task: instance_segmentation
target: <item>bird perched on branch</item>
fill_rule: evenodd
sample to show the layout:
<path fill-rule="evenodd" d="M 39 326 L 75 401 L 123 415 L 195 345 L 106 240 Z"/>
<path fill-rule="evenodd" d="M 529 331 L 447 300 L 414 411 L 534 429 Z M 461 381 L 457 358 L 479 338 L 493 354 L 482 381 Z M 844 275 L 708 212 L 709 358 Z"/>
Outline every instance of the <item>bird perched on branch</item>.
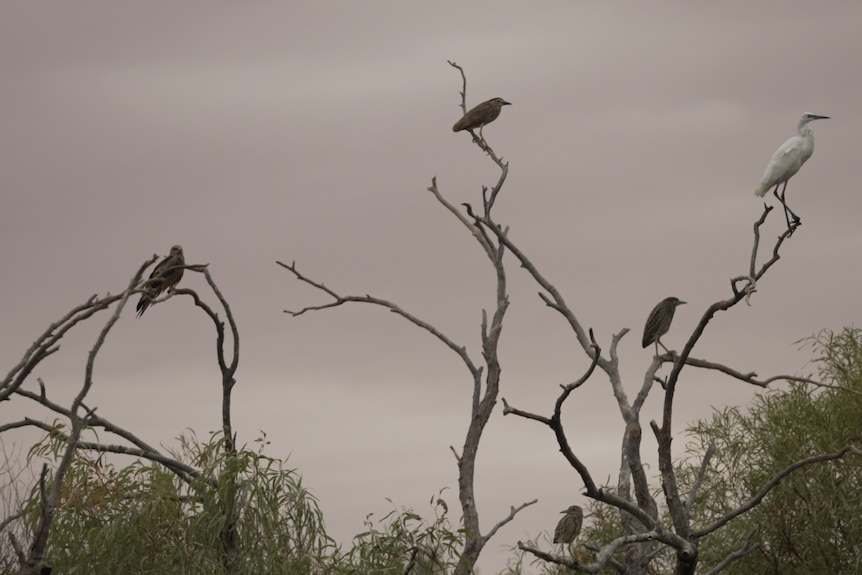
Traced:
<path fill-rule="evenodd" d="M 481 129 L 487 124 L 495 120 L 500 114 L 502 106 L 512 104 L 501 98 L 497 97 L 481 103 L 469 110 L 453 127 L 454 132 L 465 130 L 471 131 L 476 128 L 480 128 L 480 138 L 481 136 Z"/>
<path fill-rule="evenodd" d="M 558 523 L 555 529 L 553 542 L 556 543 L 570 544 L 577 538 L 580 533 L 582 526 L 584 517 L 582 508 L 576 505 L 572 505 L 562 512 L 564 516 Z"/>
<path fill-rule="evenodd" d="M 788 227 L 791 231 L 800 224 L 800 219 L 787 205 L 785 201 L 785 193 L 788 181 L 812 155 L 814 150 L 814 139 L 812 129 L 806 124 L 819 119 L 828 119 L 830 117 L 806 113 L 800 119 L 798 125 L 798 135 L 792 137 L 779 147 L 772 157 L 766 169 L 761 182 L 755 192 L 756 196 L 763 197 L 769 189 L 774 188 L 773 192 L 784 208 Z M 779 196 L 778 188 L 783 182 L 783 187 Z"/>
<path fill-rule="evenodd" d="M 146 292 L 142 295 L 136 307 L 138 318 L 142 315 L 155 298 L 165 291 L 172 293 L 183 275 L 185 262 L 182 246 L 176 245 L 170 249 L 170 254 L 157 264 L 147 280 L 141 284 L 140 288 Z"/>
<path fill-rule="evenodd" d="M 656 305 L 650 313 L 645 325 L 642 341 L 643 349 L 652 343 L 656 343 L 656 355 L 658 355 L 658 346 L 660 345 L 667 353 L 671 353 L 660 341 L 660 337 L 668 332 L 670 327 L 677 307 L 686 303 L 675 297 L 667 297 Z"/>

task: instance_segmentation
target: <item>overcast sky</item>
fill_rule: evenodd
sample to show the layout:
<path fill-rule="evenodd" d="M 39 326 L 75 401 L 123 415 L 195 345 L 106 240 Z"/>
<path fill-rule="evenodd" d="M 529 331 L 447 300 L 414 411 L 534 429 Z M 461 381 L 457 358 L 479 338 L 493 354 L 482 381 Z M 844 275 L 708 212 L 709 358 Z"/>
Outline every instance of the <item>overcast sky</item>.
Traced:
<path fill-rule="evenodd" d="M 321 502 L 330 532 L 347 545 L 368 512 L 387 513 L 387 498 L 425 514 L 431 495 L 458 482 L 450 445 L 461 446 L 468 421 L 471 382 L 458 358 L 428 335 L 381 309 L 353 306 L 292 318 L 282 311 L 329 301 L 274 264 L 295 260 L 303 272 L 341 293 L 386 297 L 436 325 L 480 361 L 480 312 L 494 304 L 493 273 L 473 238 L 425 191 L 433 175 L 451 202 L 480 204 L 482 184 L 494 184 L 499 172 L 464 133 L 451 133 L 459 114 L 461 79 L 446 59 L 465 66 L 470 106 L 497 95 L 513 103 L 483 133 L 511 166 L 496 208 L 497 218 L 607 348 L 613 333 L 631 327 L 619 350 L 627 388 L 633 395 L 652 356 L 639 345 L 644 320 L 655 303 L 671 294 L 685 300 L 664 343 L 678 349 L 708 305 L 729 295 L 729 278 L 746 273 L 754 223 L 764 204 L 752 194 L 773 151 L 794 132 L 803 111 L 833 116 L 815 124 L 817 151 L 788 187 L 787 200 L 803 221 L 751 302 L 715 317 L 694 355 L 766 375 L 809 373 L 812 355 L 793 343 L 824 328 L 837 330 L 860 320 L 859 145 L 851 143 L 862 131 L 861 2 L 596 3 L 592 2 L 149 2 L 1 3 L 0 8 L 0 314 L 0 360 L 10 368 L 46 326 L 92 294 L 119 293 L 143 261 L 181 243 L 188 263 L 206 264 L 233 308 L 242 333 L 234 408 L 240 443 L 268 434 L 270 455 L 289 459 Z M 138 320 L 129 306 L 101 354 L 89 403 L 151 443 L 169 446 L 189 427 L 203 437 L 220 427 L 220 394 L 211 323 L 187 298 L 175 298 L 151 308 Z M 547 428 L 503 414 L 499 405 L 480 449 L 477 493 L 484 530 L 525 500 L 540 499 L 494 537 L 480 566 L 499 568 L 505 547 L 553 526 L 565 506 L 583 502 L 581 480 L 563 461 Z M 531 280 L 509 257 L 510 307 L 502 337 L 502 396 L 516 406 L 548 415 L 562 384 L 577 378 L 588 363 L 561 319 L 543 305 Z M 573 445 L 600 481 L 616 471 L 622 424 L 606 379 L 598 374 L 569 400 L 564 414 Z M 687 369 L 677 395 L 675 453 L 683 454 L 683 426 L 719 407 L 749 403 L 756 389 Z M 77 390 L 98 325 L 79 330 L 39 371 L 52 398 L 66 402 Z M 51 416 L 17 400 L 0 408 L 1 419 Z M 188 272 L 181 284 L 213 299 L 202 277 Z M 766 241 L 782 232 L 783 215 L 775 210 L 765 226 Z M 643 422 L 657 416 L 660 390 L 654 391 Z"/>

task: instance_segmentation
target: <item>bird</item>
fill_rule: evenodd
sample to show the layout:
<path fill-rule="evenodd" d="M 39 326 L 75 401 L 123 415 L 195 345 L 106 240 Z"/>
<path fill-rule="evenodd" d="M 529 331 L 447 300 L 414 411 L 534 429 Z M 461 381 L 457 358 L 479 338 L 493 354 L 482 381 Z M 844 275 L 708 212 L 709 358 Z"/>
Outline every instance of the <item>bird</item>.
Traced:
<path fill-rule="evenodd" d="M 660 337 L 668 332 L 671 325 L 676 308 L 680 305 L 688 303 L 672 296 L 664 299 L 655 306 L 649 315 L 644 328 L 644 332 L 641 345 L 645 348 L 652 343 L 656 343 L 656 355 L 658 355 L 658 346 L 660 345 L 667 353 L 671 353 L 660 341 Z"/>
<path fill-rule="evenodd" d="M 561 543 L 566 544 L 570 544 L 577 538 L 580 533 L 584 517 L 582 508 L 576 505 L 572 505 L 562 512 L 564 516 L 558 523 L 555 529 L 553 542 L 556 544 Z"/>
<path fill-rule="evenodd" d="M 493 121 L 499 116 L 503 106 L 512 104 L 502 98 L 496 97 L 479 104 L 466 112 L 463 117 L 454 124 L 453 128 L 453 132 L 458 132 L 464 130 L 471 131 L 476 128 L 480 129 L 480 138 L 482 138 L 481 131 L 484 126 Z"/>
<path fill-rule="evenodd" d="M 772 188 L 775 196 L 784 207 L 788 228 L 792 232 L 801 222 L 800 218 L 788 207 L 785 201 L 785 194 L 788 180 L 797 173 L 803 164 L 812 156 L 814 149 L 814 139 L 812 130 L 808 125 L 811 121 L 830 118 L 826 116 L 806 113 L 801 116 L 798 125 L 798 135 L 790 138 L 778 148 L 772 157 L 765 171 L 761 182 L 755 191 L 755 196 L 762 197 Z M 783 183 L 780 195 L 777 188 Z"/>
<path fill-rule="evenodd" d="M 185 263 L 183 249 L 180 245 L 175 245 L 170 249 L 170 254 L 158 263 L 146 281 L 142 283 L 140 287 L 144 292 L 136 305 L 137 317 L 141 317 L 154 299 L 164 292 L 172 293 L 183 275 Z"/>

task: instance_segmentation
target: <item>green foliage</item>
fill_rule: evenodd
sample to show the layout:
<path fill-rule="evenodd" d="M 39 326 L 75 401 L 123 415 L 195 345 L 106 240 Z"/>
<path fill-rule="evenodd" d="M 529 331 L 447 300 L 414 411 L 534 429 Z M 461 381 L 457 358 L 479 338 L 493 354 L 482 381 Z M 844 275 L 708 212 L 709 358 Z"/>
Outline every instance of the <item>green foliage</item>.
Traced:
<path fill-rule="evenodd" d="M 777 473 L 794 462 L 812 455 L 833 452 L 849 444 L 859 444 L 862 416 L 862 397 L 846 390 L 862 391 L 862 331 L 846 329 L 837 335 L 825 331 L 807 341 L 818 355 L 817 363 L 821 381 L 847 389 L 816 389 L 793 383 L 787 391 L 769 391 L 757 397 L 750 409 L 727 408 L 716 412 L 710 420 L 700 422 L 691 428 L 693 439 L 688 448 L 688 456 L 679 467 L 680 485 L 692 485 L 707 447 L 714 444 L 716 451 L 692 514 L 697 527 L 707 525 L 731 509 L 746 501 Z M 862 459 L 849 455 L 843 459 L 804 467 L 783 480 L 758 507 L 702 540 L 700 547 L 702 566 L 707 569 L 741 547 L 750 533 L 762 545 L 758 551 L 730 565 L 724 572 L 729 574 L 770 573 L 785 575 L 851 573 L 862 573 L 862 489 Z"/>
<path fill-rule="evenodd" d="M 229 517 L 234 517 L 239 551 L 234 572 L 246 575 L 378 575 L 393 574 L 438 575 L 452 570 L 464 541 L 463 532 L 451 525 L 442 491 L 431 500 L 432 517 L 426 520 L 411 509 L 394 509 L 377 521 L 371 513 L 365 520 L 365 531 L 355 537 L 349 550 L 343 552 L 325 532 L 323 517 L 315 498 L 306 490 L 297 472 L 283 468 L 283 462 L 264 455 L 265 437 L 257 439 L 257 450 L 244 448 L 233 454 L 226 453 L 223 439 L 216 433 L 203 443 L 192 433 L 179 438 L 178 448 L 172 457 L 201 471 L 190 485 L 160 465 L 143 460 L 120 464 L 119 456 L 79 450 L 68 470 L 49 538 L 48 560 L 56 572 L 75 574 L 110 573 L 215 575 L 227 572 L 223 542 Z M 30 450 L 30 462 L 47 461 L 52 468 L 63 453 L 64 442 L 60 433 L 50 433 Z M 38 521 L 41 500 L 38 486 L 34 486 L 25 504 L 27 528 L 31 534 Z M 9 549 L 0 558 L 0 565 L 18 565 Z M 55 423 L 55 431 L 63 432 L 63 424 Z"/>
<path fill-rule="evenodd" d="M 236 499 L 236 528 L 242 552 L 237 570 L 243 574 L 330 573 L 335 547 L 325 532 L 322 515 L 314 497 L 303 487 L 300 476 L 293 470 L 285 469 L 281 461 L 262 455 L 265 440 L 260 438 L 257 452 L 245 448 L 233 456 L 225 453 L 222 440 L 214 434 L 207 443 L 199 443 L 193 436 L 180 438 L 181 452 L 175 456 L 201 470 L 200 478 L 189 486 L 160 465 L 138 460 L 120 467 L 106 456 L 80 451 L 68 471 L 52 527 L 48 555 L 55 572 L 68 573 L 215 574 L 224 572 L 221 539 L 229 502 Z M 61 441 L 48 438 L 31 451 L 31 457 L 57 454 Z M 39 512 L 39 493 L 34 489 L 27 506 L 31 530 Z M 235 473 L 236 483 L 226 480 Z"/>
<path fill-rule="evenodd" d="M 747 410 L 731 407 L 715 411 L 711 419 L 692 425 L 686 455 L 677 465 L 677 479 L 683 494 L 694 484 L 707 449 L 713 445 L 716 449 L 690 515 L 695 529 L 709 525 L 759 492 L 779 471 L 808 456 L 833 452 L 851 444 L 862 447 L 862 331 L 851 327 L 838 334 L 823 332 L 805 341 L 814 352 L 820 381 L 836 387 L 823 389 L 794 383 L 784 390 L 770 390 L 758 396 Z M 700 572 L 707 572 L 732 553 L 742 548 L 750 534 L 761 548 L 724 568 L 722 574 L 829 575 L 862 572 L 862 457 L 847 455 L 844 459 L 803 467 L 784 479 L 761 504 L 700 541 Z M 589 518 L 578 541 L 593 541 L 603 544 L 624 534 L 618 510 L 591 501 Z M 515 549 L 503 575 L 522 575 L 526 559 L 540 575 L 561 575 L 570 571 L 531 557 Z M 581 544 L 572 549 L 554 548 L 546 532 L 527 545 L 556 551 L 562 555 L 585 552 Z M 650 565 L 650 573 L 663 573 L 672 571 L 673 555 L 667 551 L 658 553 Z M 609 566 L 602 573 L 616 573 Z M 655 494 L 658 501 L 662 501 L 661 493 Z"/>
<path fill-rule="evenodd" d="M 458 551 L 464 542 L 463 531 L 452 526 L 448 518 L 448 507 L 441 492 L 430 501 L 434 519 L 425 520 L 411 509 L 394 509 L 375 522 L 371 513 L 365 519 L 366 530 L 353 538 L 353 546 L 343 557 L 343 572 L 351 575 L 368 574 L 392 574 L 411 573 L 417 575 L 435 575 L 449 572 L 457 561 Z"/>

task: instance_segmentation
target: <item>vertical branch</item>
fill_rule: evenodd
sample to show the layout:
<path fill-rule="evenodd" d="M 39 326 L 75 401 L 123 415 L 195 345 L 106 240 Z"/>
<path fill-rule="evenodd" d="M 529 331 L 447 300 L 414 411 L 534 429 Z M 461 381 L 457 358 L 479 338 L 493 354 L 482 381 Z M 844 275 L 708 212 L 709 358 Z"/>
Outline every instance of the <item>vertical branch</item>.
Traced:
<path fill-rule="evenodd" d="M 465 537 L 465 546 L 460 560 L 455 570 L 456 575 L 472 573 L 475 564 L 487 540 L 481 533 L 475 498 L 475 465 L 479 444 L 484 430 L 489 420 L 498 397 L 501 369 L 498 352 L 499 342 L 503 326 L 503 321 L 509 302 L 506 289 L 506 276 L 503 264 L 504 246 L 497 244 L 494 250 L 493 263 L 496 275 L 496 307 L 489 326 L 487 312 L 483 311 L 483 318 L 481 332 L 483 355 L 486 364 L 484 393 L 478 402 L 478 394 L 474 394 L 474 398 L 470 422 L 465 439 L 462 455 L 458 460 L 459 474 L 459 495 L 464 519 Z"/>
<path fill-rule="evenodd" d="M 231 423 L 231 407 L 232 389 L 236 383 L 235 374 L 238 367 L 239 355 L 239 331 L 229 304 L 214 281 L 206 265 L 186 267 L 204 274 L 206 281 L 221 304 L 231 331 L 232 347 L 232 356 L 229 363 L 226 357 L 226 337 L 225 322 L 221 320 L 216 312 L 200 299 L 196 292 L 186 289 L 176 290 L 175 294 L 186 294 L 192 296 L 196 305 L 208 315 L 213 323 L 216 331 L 216 355 L 221 374 L 222 394 L 222 418 L 225 465 L 219 481 L 222 510 L 225 520 L 220 534 L 223 556 L 223 563 L 226 573 L 238 573 L 241 558 L 237 530 L 237 523 L 239 516 L 239 489 L 238 476 L 240 469 L 237 459 L 236 440 Z"/>
<path fill-rule="evenodd" d="M 503 259 L 507 248 L 498 240 L 494 242 L 484 230 L 484 226 L 496 226 L 491 217 L 491 210 L 497 195 L 505 182 L 509 166 L 501 162 L 482 138 L 478 137 L 471 131 L 475 143 L 488 154 L 502 171 L 489 199 L 487 189 L 483 186 L 483 218 L 478 218 L 467 205 L 467 212 L 474 220 L 471 225 L 459 214 L 459 218 L 471 231 L 488 256 L 494 269 L 496 281 L 494 312 L 489 320 L 487 311 L 483 310 L 481 329 L 482 349 L 486 367 L 483 394 L 480 381 L 476 378 L 470 420 L 461 455 L 458 459 L 459 475 L 459 497 L 462 508 L 465 532 L 465 545 L 454 575 L 465 575 L 471 573 L 488 538 L 481 533 L 475 497 L 475 463 L 481 438 L 498 398 L 501 370 L 498 350 L 505 315 L 508 308 L 507 281 Z M 459 70 L 462 78 L 462 108 L 466 111 L 466 98 L 467 80 L 463 69 L 450 60 L 449 64 Z M 443 205 L 450 207 L 433 184 L 432 191 Z"/>
<path fill-rule="evenodd" d="M 680 355 L 674 358 L 673 366 L 666 384 L 661 427 L 651 421 L 651 426 L 658 442 L 659 469 L 662 480 L 662 486 L 671 519 L 676 533 L 690 543 L 686 549 L 678 550 L 676 572 L 683 575 L 693 573 L 696 567 L 698 553 L 686 504 L 681 496 L 673 466 L 671 445 L 673 440 L 672 429 L 673 403 L 676 387 L 681 371 L 686 364 L 693 349 L 699 340 L 708 324 L 717 312 L 728 310 L 753 293 L 755 284 L 780 257 L 779 250 L 785 240 L 789 237 L 792 230 L 787 230 L 778 237 L 772 251 L 772 257 L 757 269 L 756 261 L 760 243 L 760 229 L 772 208 L 765 205 L 764 212 L 753 225 L 753 245 L 749 265 L 748 286 L 744 289 L 737 289 L 736 282 L 739 278 L 731 280 L 732 297 L 711 304 L 704 313 L 684 346 Z"/>

